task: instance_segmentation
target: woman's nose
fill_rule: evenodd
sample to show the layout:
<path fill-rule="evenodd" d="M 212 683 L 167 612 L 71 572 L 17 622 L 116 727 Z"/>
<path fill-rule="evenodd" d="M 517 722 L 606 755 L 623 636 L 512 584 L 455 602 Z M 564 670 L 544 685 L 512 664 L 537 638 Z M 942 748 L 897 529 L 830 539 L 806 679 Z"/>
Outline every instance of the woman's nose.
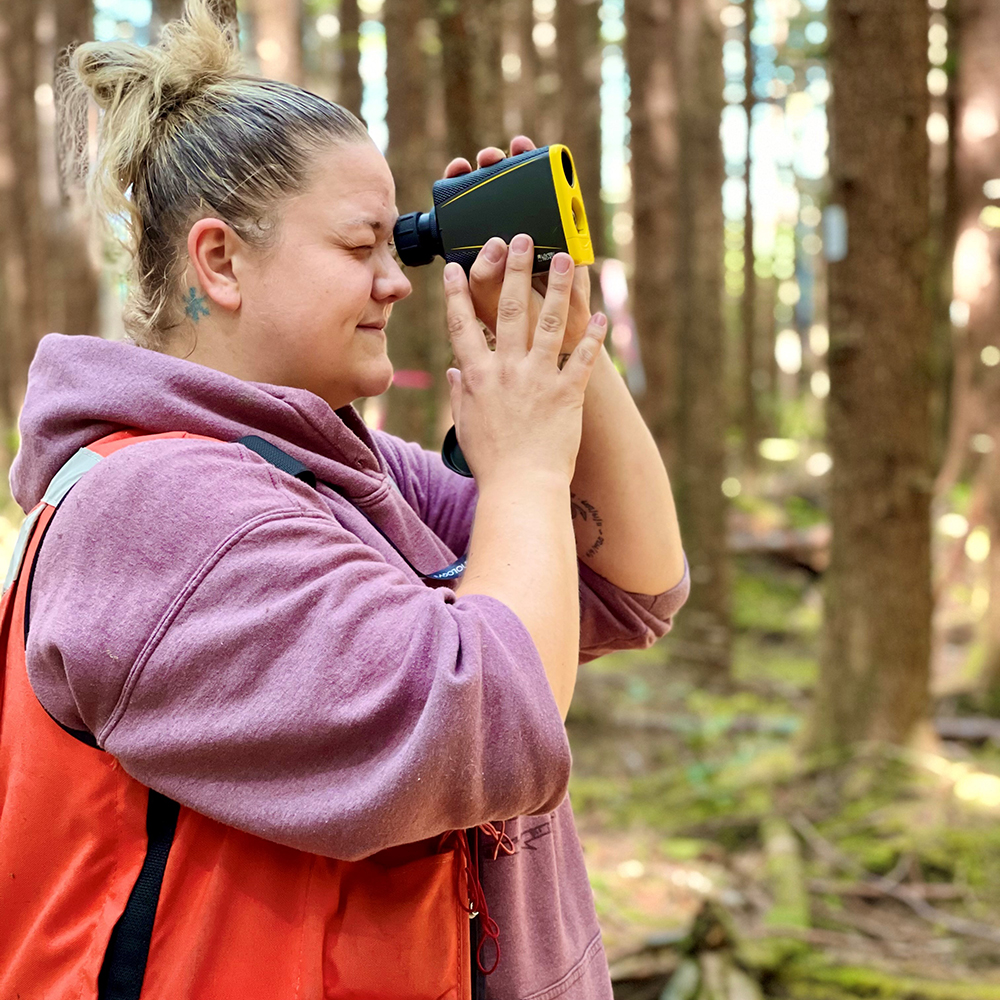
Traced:
<path fill-rule="evenodd" d="M 376 279 L 373 291 L 373 297 L 394 302 L 406 297 L 412 292 L 412 286 L 394 257 L 390 257 L 386 265 Z"/>

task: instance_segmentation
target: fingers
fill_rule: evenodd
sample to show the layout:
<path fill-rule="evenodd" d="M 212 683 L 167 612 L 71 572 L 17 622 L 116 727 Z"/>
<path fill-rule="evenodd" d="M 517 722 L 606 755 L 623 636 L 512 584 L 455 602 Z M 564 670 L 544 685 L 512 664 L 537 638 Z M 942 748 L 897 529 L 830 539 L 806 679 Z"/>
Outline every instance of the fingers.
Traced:
<path fill-rule="evenodd" d="M 575 381 L 585 388 L 589 380 L 607 333 L 607 318 L 601 313 L 596 313 L 591 318 L 583 337 L 561 369 L 564 377 Z"/>
<path fill-rule="evenodd" d="M 500 237 L 492 237 L 483 247 L 472 266 L 469 277 L 470 288 L 477 316 L 492 330 L 496 330 L 496 315 L 505 268 L 505 262 L 507 255 L 507 245 Z"/>
<path fill-rule="evenodd" d="M 552 260 L 548 276 L 547 288 L 534 333 L 532 345 L 532 353 L 537 354 L 549 363 L 554 364 L 564 339 L 574 281 L 574 267 L 572 259 L 568 253 L 557 253 Z"/>
<path fill-rule="evenodd" d="M 477 155 L 477 164 L 479 168 L 489 166 L 494 164 L 505 158 L 505 152 L 497 147 L 488 147 L 479 151 Z"/>
<path fill-rule="evenodd" d="M 496 333 L 498 354 L 512 356 L 519 359 L 525 355 L 529 339 L 529 329 L 528 320 L 531 291 L 532 268 L 534 257 L 532 239 L 524 234 L 519 234 L 512 239 L 508 250 L 504 278 L 497 306 L 497 318 Z"/>
<path fill-rule="evenodd" d="M 478 168 L 480 168 L 494 164 L 505 158 L 505 154 L 503 150 L 497 147 L 487 147 L 479 151 L 476 158 Z M 459 157 L 453 159 L 445 169 L 444 178 L 450 178 L 471 172 L 473 168 L 467 158 Z M 526 136 L 518 135 L 511 140 L 511 156 L 516 155 L 536 148 L 534 142 Z"/>
<path fill-rule="evenodd" d="M 490 352 L 476 317 L 464 271 L 460 265 L 451 261 L 445 266 L 444 273 L 445 304 L 448 329 L 454 355 L 463 369 L 475 364 Z"/>
<path fill-rule="evenodd" d="M 472 171 L 472 167 L 467 159 L 460 157 L 452 160 L 447 166 L 445 170 L 444 177 L 449 178 L 461 175 Z"/>

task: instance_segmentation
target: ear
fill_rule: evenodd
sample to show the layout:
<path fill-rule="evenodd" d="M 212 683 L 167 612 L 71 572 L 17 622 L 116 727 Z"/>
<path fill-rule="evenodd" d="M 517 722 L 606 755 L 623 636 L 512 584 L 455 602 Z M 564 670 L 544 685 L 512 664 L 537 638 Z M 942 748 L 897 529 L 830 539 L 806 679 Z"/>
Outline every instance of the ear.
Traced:
<path fill-rule="evenodd" d="M 230 312 L 236 311 L 241 306 L 241 293 L 234 269 L 234 257 L 243 250 L 243 243 L 229 225 L 216 218 L 203 218 L 193 224 L 188 235 L 187 246 L 190 262 L 203 292 L 219 307 Z"/>

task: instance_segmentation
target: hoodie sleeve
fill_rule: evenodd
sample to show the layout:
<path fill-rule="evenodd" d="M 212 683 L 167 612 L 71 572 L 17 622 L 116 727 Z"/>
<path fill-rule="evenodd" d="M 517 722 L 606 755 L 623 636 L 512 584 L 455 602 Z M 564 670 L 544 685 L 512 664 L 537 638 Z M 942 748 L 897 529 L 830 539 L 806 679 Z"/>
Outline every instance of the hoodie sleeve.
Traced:
<path fill-rule="evenodd" d="M 620 589 L 579 561 L 581 616 L 580 654 L 583 663 L 610 652 L 648 647 L 670 630 L 674 616 L 686 602 L 690 589 L 690 577 L 685 560 L 685 574 L 681 581 L 671 589 L 657 595 L 636 594 Z M 444 464 L 439 454 L 379 431 L 377 441 L 395 482 L 400 483 L 404 497 L 426 524 L 456 553 L 467 552 L 475 510 L 476 489 L 474 480 L 454 474 Z"/>
<path fill-rule="evenodd" d="M 535 647 L 521 622 L 503 603 L 484 596 L 462 597 L 415 582 L 344 528 L 308 488 L 289 478 L 278 487 L 269 468 L 241 459 L 235 446 L 175 444 L 175 453 L 216 447 L 210 480 L 169 510 L 170 476 L 136 445 L 80 481 L 56 516 L 36 566 L 28 656 L 31 681 L 44 706 L 67 726 L 89 729 L 137 780 L 214 819 L 288 846 L 346 860 L 494 819 L 551 812 L 565 796 L 571 761 L 566 735 Z M 93 514 L 99 496 L 119 498 L 113 508 Z M 219 461 L 218 448 L 231 448 L 229 459 Z"/>

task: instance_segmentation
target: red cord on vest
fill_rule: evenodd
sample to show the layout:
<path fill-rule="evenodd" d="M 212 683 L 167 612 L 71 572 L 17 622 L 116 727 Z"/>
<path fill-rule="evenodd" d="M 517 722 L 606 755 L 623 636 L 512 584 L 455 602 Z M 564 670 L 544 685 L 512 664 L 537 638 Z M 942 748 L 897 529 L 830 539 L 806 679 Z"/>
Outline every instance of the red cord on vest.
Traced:
<path fill-rule="evenodd" d="M 506 821 L 503 820 L 499 832 L 491 822 L 481 824 L 479 828 L 488 836 L 492 837 L 496 841 L 492 860 L 496 861 L 501 850 L 508 856 L 515 854 L 515 849 L 511 840 L 505 832 Z"/>
<path fill-rule="evenodd" d="M 478 874 L 478 836 L 474 836 L 472 846 L 465 831 L 460 831 L 458 838 L 460 848 L 466 865 L 468 880 L 469 902 L 467 909 L 471 919 L 478 915 L 480 919 L 483 935 L 477 948 L 476 958 L 478 968 L 486 975 L 492 974 L 498 966 L 501 954 L 499 939 L 500 928 L 489 914 L 484 892 Z M 492 940 L 496 953 L 493 963 L 488 969 L 483 965 L 482 950 L 487 940 Z M 496 833 L 491 824 L 487 824 L 492 832 Z"/>

